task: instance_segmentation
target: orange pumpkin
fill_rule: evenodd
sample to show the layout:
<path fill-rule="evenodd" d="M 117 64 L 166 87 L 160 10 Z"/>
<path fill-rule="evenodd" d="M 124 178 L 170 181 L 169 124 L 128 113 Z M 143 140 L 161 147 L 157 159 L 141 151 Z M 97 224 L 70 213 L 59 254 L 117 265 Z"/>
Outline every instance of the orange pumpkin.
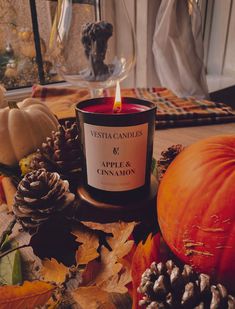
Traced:
<path fill-rule="evenodd" d="M 209 138 L 198 142 L 184 149 L 176 158 L 169 167 L 161 182 L 158 193 L 157 206 L 159 223 L 163 237 L 172 250 L 183 262 L 191 264 L 198 271 L 210 274 L 217 280 L 231 287 L 235 291 L 235 136 L 226 136 L 228 135 Z"/>

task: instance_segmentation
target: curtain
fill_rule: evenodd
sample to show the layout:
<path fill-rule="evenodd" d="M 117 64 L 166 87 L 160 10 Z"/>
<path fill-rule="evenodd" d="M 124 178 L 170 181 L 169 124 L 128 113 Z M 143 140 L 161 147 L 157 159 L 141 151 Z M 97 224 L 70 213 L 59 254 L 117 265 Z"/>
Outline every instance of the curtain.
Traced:
<path fill-rule="evenodd" d="M 208 90 L 206 80 L 205 68 L 203 62 L 203 48 L 202 33 L 200 9 L 194 1 L 180 0 L 162 0 L 157 15 L 152 47 L 154 56 L 155 69 L 162 86 L 169 88 L 181 97 L 193 96 L 199 98 L 206 98 L 208 95 Z"/>

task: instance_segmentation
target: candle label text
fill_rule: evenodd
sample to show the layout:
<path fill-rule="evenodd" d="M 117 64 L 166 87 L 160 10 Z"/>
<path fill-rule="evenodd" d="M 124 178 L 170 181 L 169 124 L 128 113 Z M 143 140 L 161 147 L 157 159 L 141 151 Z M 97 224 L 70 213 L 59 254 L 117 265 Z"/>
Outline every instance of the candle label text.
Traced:
<path fill-rule="evenodd" d="M 89 185 L 95 188 L 107 191 L 124 191 L 136 189 L 143 186 L 145 182 L 147 146 L 148 127 L 147 123 L 139 125 L 123 127 L 112 127 L 98 126 L 84 123 L 85 142 L 87 179 Z"/>

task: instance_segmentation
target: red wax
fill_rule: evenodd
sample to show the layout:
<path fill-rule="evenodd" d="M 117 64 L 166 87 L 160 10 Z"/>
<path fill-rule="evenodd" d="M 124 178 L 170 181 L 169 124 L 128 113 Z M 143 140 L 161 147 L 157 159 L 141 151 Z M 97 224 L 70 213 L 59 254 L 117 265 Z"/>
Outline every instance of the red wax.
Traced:
<path fill-rule="evenodd" d="M 136 104 L 132 104 L 122 103 L 122 108 L 120 112 L 114 112 L 113 109 L 113 102 L 111 105 L 108 101 L 107 103 L 97 104 L 90 105 L 82 108 L 83 111 L 85 111 L 93 113 L 113 114 L 128 114 L 142 112 L 148 110 L 149 108 L 148 106 Z"/>

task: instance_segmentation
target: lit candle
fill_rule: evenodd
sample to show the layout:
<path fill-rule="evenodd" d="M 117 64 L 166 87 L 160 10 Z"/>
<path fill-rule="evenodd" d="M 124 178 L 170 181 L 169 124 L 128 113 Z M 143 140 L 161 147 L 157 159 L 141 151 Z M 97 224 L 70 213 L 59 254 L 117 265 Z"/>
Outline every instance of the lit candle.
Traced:
<path fill-rule="evenodd" d="M 82 108 L 84 112 L 85 111 L 90 113 L 94 113 L 115 114 L 125 114 L 136 113 L 148 110 L 149 106 L 134 103 L 126 102 L 125 99 L 122 103 L 120 87 L 120 85 L 118 81 L 116 89 L 115 100 L 108 98 L 99 102 L 96 99 L 96 104 L 94 104 L 88 105 Z"/>
<path fill-rule="evenodd" d="M 155 127 L 155 111 L 156 107 L 153 103 L 135 98 L 121 98 L 120 87 L 117 85 L 116 94 L 116 99 L 109 97 L 97 98 L 84 101 L 77 104 L 76 113 L 81 135 L 81 143 L 83 148 L 84 176 L 85 182 L 89 191 L 95 196 L 101 199 L 116 202 L 138 198 L 138 193 L 142 194 L 148 190 L 150 182 L 153 142 L 153 138 Z"/>
<path fill-rule="evenodd" d="M 132 103 L 132 104 L 126 102 L 122 102 L 122 106 L 120 110 L 118 111 L 115 109 L 113 109 L 113 102 L 107 99 L 105 102 L 101 102 L 93 105 L 89 105 L 83 108 L 83 111 L 86 111 L 92 113 L 112 114 L 131 114 L 141 112 L 149 109 L 149 107 L 142 105 Z"/>

